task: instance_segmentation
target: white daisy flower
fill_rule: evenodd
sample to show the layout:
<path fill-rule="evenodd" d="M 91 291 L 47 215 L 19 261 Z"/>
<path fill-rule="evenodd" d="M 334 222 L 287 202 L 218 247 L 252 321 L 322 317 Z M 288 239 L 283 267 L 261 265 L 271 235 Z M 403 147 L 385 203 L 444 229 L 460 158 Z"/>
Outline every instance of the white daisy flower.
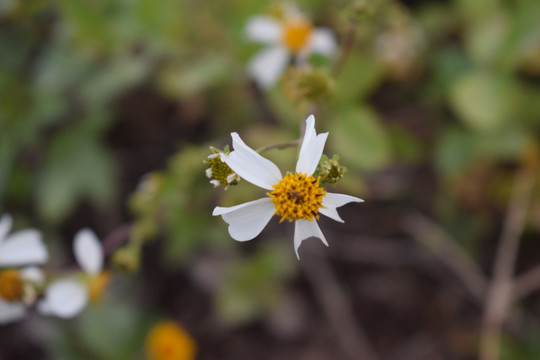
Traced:
<path fill-rule="evenodd" d="M 282 20 L 268 16 L 255 16 L 250 18 L 245 29 L 246 36 L 252 41 L 266 44 L 267 48 L 258 53 L 248 64 L 248 72 L 260 87 L 269 88 L 273 86 L 286 68 L 291 56 L 301 65 L 313 53 L 318 53 L 327 56 L 332 56 L 336 50 L 337 44 L 333 32 L 326 28 L 314 28 L 311 22 L 295 8 L 288 8 Z"/>
<path fill-rule="evenodd" d="M 94 297 L 102 293 L 94 294 L 94 292 L 102 291 L 108 282 L 108 273 L 102 271 L 104 256 L 102 246 L 94 232 L 88 229 L 82 229 L 75 235 L 74 244 L 74 254 L 77 261 L 89 281 L 88 283 L 84 283 L 77 279 L 73 278 L 66 278 L 53 281 L 47 288 L 44 295 L 44 299 L 38 304 L 39 311 L 43 314 L 56 316 L 62 318 L 70 318 L 79 314 Z M 103 285 L 102 287 L 96 286 L 96 282 Z"/>
<path fill-rule="evenodd" d="M 48 253 L 46 248 L 42 241 L 40 232 L 34 229 L 29 229 L 18 231 L 10 235 L 8 235 L 12 225 L 12 219 L 10 215 L 4 214 L 0 220 L 0 324 L 10 323 L 22 319 L 26 314 L 27 306 L 33 303 L 35 298 L 35 287 L 44 281 L 44 276 L 40 269 L 34 266 L 29 266 L 17 269 L 24 265 L 37 265 L 45 263 L 48 259 Z"/>
<path fill-rule="evenodd" d="M 340 194 L 328 193 L 319 184 L 319 178 L 312 177 L 321 158 L 328 133 L 317 135 L 314 127 L 315 119 L 311 114 L 306 121 L 306 128 L 297 163 L 295 173 L 289 173 L 283 176 L 277 166 L 269 160 L 263 157 L 244 143 L 237 133 L 231 133 L 234 150 L 228 155 L 222 154 L 223 161 L 242 178 L 251 183 L 264 189 L 269 190 L 268 197 L 231 207 L 216 207 L 213 212 L 214 216 L 222 216 L 223 220 L 229 224 L 229 233 L 236 241 L 247 241 L 256 237 L 268 223 L 274 214 L 281 216 L 281 220 L 295 220 L 294 246 L 297 257 L 299 247 L 302 241 L 310 237 L 317 237 L 327 246 L 329 246 L 317 223 L 320 213 L 339 222 L 343 222 L 336 209 L 350 202 L 363 202 L 363 200 L 352 196 Z"/>

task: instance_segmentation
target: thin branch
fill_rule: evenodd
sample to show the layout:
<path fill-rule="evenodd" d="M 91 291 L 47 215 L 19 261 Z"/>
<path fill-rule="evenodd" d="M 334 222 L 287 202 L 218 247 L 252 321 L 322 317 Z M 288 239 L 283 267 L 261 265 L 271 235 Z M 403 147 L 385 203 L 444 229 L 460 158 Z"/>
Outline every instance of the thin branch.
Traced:
<path fill-rule="evenodd" d="M 358 324 L 354 321 L 355 317 L 351 304 L 343 290 L 339 285 L 339 282 L 332 269 L 327 259 L 324 255 L 317 256 L 316 264 L 311 262 L 307 259 L 302 259 L 300 263 L 319 300 L 322 307 L 331 326 L 335 332 L 336 336 L 348 359 L 376 360 L 378 357 L 375 352 L 366 336 Z"/>
<path fill-rule="evenodd" d="M 121 225 L 110 233 L 107 237 L 104 238 L 103 243 L 104 254 L 109 254 L 118 248 L 129 239 L 133 225 L 132 223 L 127 223 Z"/>
<path fill-rule="evenodd" d="M 276 149 L 283 149 L 289 147 L 298 146 L 300 143 L 300 139 L 299 139 L 292 141 L 278 144 L 274 144 L 266 146 L 263 147 L 256 150 L 257 153 L 260 153 L 265 152 L 269 150 Z"/>
<path fill-rule="evenodd" d="M 526 297 L 535 291 L 540 290 L 540 264 L 516 278 L 514 282 L 513 301 L 517 302 Z"/>
<path fill-rule="evenodd" d="M 524 227 L 534 181 L 534 177 L 526 171 L 522 171 L 517 174 L 512 191 L 511 200 L 507 212 L 500 241 L 498 246 L 493 268 L 493 277 L 487 294 L 480 341 L 479 358 L 483 360 L 498 360 L 500 356 L 500 345 L 503 325 L 508 315 L 512 298 L 512 293 L 514 289 L 513 276 L 515 263 L 519 247 L 520 238 Z"/>
<path fill-rule="evenodd" d="M 407 216 L 403 224 L 404 229 L 418 242 L 430 250 L 449 268 L 454 272 L 463 283 L 471 295 L 482 303 L 487 288 L 487 280 L 481 269 L 478 265 L 468 253 L 464 251 L 462 247 L 458 245 L 457 241 L 453 238 L 438 225 L 420 214 Z"/>

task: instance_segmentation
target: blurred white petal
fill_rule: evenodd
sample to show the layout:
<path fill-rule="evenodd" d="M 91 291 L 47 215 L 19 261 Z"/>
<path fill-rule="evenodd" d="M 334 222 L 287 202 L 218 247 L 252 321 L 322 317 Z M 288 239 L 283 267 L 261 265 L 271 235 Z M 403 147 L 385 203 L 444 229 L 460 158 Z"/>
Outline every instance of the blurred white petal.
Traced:
<path fill-rule="evenodd" d="M 26 307 L 23 303 L 19 302 L 16 303 L 6 302 L 0 299 L 0 324 L 5 324 L 20 320 L 25 316 L 26 312 Z"/>
<path fill-rule="evenodd" d="M 64 279 L 55 281 L 49 285 L 49 286 L 46 290 L 44 299 L 38 304 L 38 310 L 45 315 L 51 315 L 63 318 L 70 318 L 75 316 L 81 312 L 85 307 L 88 301 L 87 291 L 83 285 L 77 281 L 72 279 Z"/>
<path fill-rule="evenodd" d="M 39 231 L 32 229 L 27 229 L 16 232 L 7 237 L 4 242 L 0 243 L 0 266 L 19 266 L 29 264 L 44 264 L 48 259 L 48 253 L 42 241 L 41 234 Z"/>
<path fill-rule="evenodd" d="M 270 198 L 267 197 L 235 206 L 231 207 L 216 207 L 213 212 L 214 217 L 215 216 L 221 215 L 224 221 L 229 224 L 229 233 L 234 240 L 241 241 L 246 241 L 255 238 L 264 228 L 268 223 L 273 215 L 275 210 L 275 206 L 271 202 Z"/>
<path fill-rule="evenodd" d="M 272 185 L 277 184 L 282 178 L 279 168 L 272 162 L 262 156 L 245 144 L 237 133 L 232 133 L 233 146 L 234 150 L 228 155 L 223 154 L 221 158 L 234 172 L 247 181 L 255 185 L 268 190 L 273 190 Z"/>
<path fill-rule="evenodd" d="M 83 270 L 87 273 L 94 275 L 98 274 L 102 270 L 103 264 L 103 251 L 102 246 L 94 232 L 89 229 L 82 229 L 75 235 L 74 244 L 74 254 L 77 261 Z"/>
<path fill-rule="evenodd" d="M 287 65 L 289 57 L 288 51 L 284 48 L 280 46 L 274 46 L 263 50 L 254 56 L 248 65 L 248 72 L 250 75 L 261 88 L 267 89 L 276 84 Z"/>
<path fill-rule="evenodd" d="M 320 208 L 319 213 L 331 218 L 336 221 L 340 222 L 344 222 L 337 212 L 336 208 L 344 205 L 351 202 L 361 202 L 365 201 L 359 198 L 342 194 L 328 193 L 323 197 L 322 205 L 326 208 Z"/>
<path fill-rule="evenodd" d="M 32 266 L 30 267 L 26 267 L 20 270 L 21 277 L 25 280 L 33 283 L 37 285 L 38 285 L 42 284 L 45 280 L 45 276 L 42 270 L 41 269 L 37 267 Z"/>
<path fill-rule="evenodd" d="M 299 258 L 298 250 L 303 240 L 312 237 L 318 238 L 327 246 L 329 246 L 315 219 L 311 221 L 307 220 L 301 219 L 295 221 L 294 246 L 295 250 L 298 260 Z"/>
<path fill-rule="evenodd" d="M 310 52 L 318 53 L 329 57 L 333 55 L 336 51 L 337 47 L 337 43 L 334 34 L 331 30 L 324 28 L 316 28 L 311 38 L 310 46 Z"/>
<path fill-rule="evenodd" d="M 264 16 L 254 16 L 249 19 L 245 29 L 246 36 L 251 40 L 257 42 L 269 44 L 274 44 L 280 42 L 282 30 L 280 25 L 277 21 L 270 17 Z"/>
<path fill-rule="evenodd" d="M 313 115 L 310 115 L 306 120 L 306 125 L 305 132 L 296 166 L 296 173 L 304 173 L 308 175 L 312 175 L 320 161 L 327 137 L 328 137 L 328 132 L 317 135 L 315 129 L 315 119 Z"/>
<path fill-rule="evenodd" d="M 6 237 L 10 230 L 12 225 L 12 217 L 8 214 L 4 214 L 0 219 L 0 245 Z"/>

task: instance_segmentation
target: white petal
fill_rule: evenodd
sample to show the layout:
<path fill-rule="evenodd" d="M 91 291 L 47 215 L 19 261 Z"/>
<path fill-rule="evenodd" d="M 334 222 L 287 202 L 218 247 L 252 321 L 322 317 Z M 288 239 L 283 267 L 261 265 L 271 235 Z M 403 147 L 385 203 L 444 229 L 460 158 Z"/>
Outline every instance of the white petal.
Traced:
<path fill-rule="evenodd" d="M 275 46 L 263 50 L 254 56 L 248 65 L 248 72 L 250 75 L 261 88 L 267 89 L 275 85 L 282 73 L 286 68 L 289 56 L 288 51 L 284 48 L 280 46 Z"/>
<path fill-rule="evenodd" d="M 229 225 L 229 233 L 234 240 L 241 241 L 246 241 L 255 238 L 264 228 L 270 220 L 273 215 L 276 207 L 271 203 L 270 198 L 263 198 L 257 200 L 231 207 L 216 207 L 213 212 L 213 216 L 221 215 L 224 221 L 226 221 Z"/>
<path fill-rule="evenodd" d="M 321 157 L 328 134 L 329 133 L 324 133 L 317 135 L 314 127 L 315 119 L 313 115 L 310 115 L 306 120 L 306 125 L 305 132 L 299 155 L 296 167 L 296 173 L 304 173 L 311 176 L 316 169 Z"/>
<path fill-rule="evenodd" d="M 237 133 L 232 133 L 233 145 L 234 150 L 228 155 L 222 154 L 222 159 L 234 172 L 247 181 L 255 185 L 268 190 L 273 190 L 272 186 L 278 183 L 282 177 L 279 168 L 272 162 L 259 154 L 244 143 Z"/>
<path fill-rule="evenodd" d="M 45 275 L 41 269 L 37 267 L 31 266 L 32 267 L 27 267 L 20 270 L 21 275 L 24 280 L 25 278 L 25 280 L 33 283 L 39 285 L 43 283 L 45 279 Z"/>
<path fill-rule="evenodd" d="M 86 289 L 82 284 L 75 280 L 72 279 L 56 280 L 46 289 L 45 297 L 38 305 L 38 310 L 44 314 L 57 316 L 61 318 L 70 318 L 80 313 L 86 305 L 88 300 Z"/>
<path fill-rule="evenodd" d="M 340 222 L 344 222 L 337 212 L 336 208 L 344 205 L 350 202 L 361 202 L 365 201 L 359 198 L 342 194 L 328 193 L 323 197 L 322 205 L 327 208 L 320 208 L 319 213 L 331 218 L 336 221 Z"/>
<path fill-rule="evenodd" d="M 12 225 L 12 217 L 8 214 L 4 214 L 0 220 L 0 245 L 6 237 L 10 230 Z"/>
<path fill-rule="evenodd" d="M 101 244 L 93 231 L 89 229 L 82 229 L 75 235 L 74 246 L 74 254 L 77 261 L 83 270 L 88 273 L 94 275 L 98 274 L 102 270 L 103 264 L 103 250 Z"/>
<path fill-rule="evenodd" d="M 298 250 L 303 240 L 312 237 L 318 238 L 327 246 L 329 246 L 315 219 L 311 221 L 307 220 L 301 219 L 295 222 L 294 245 L 295 250 L 298 260 L 299 258 Z"/>
<path fill-rule="evenodd" d="M 329 57 L 333 55 L 337 48 L 337 43 L 334 34 L 331 30 L 324 28 L 316 28 L 311 38 L 310 48 L 311 52 L 318 53 Z"/>
<path fill-rule="evenodd" d="M 269 44 L 274 44 L 279 42 L 281 38 L 282 30 L 280 25 L 277 21 L 270 17 L 262 16 L 254 16 L 249 19 L 245 29 L 246 36 L 251 40 L 257 42 Z"/>
<path fill-rule="evenodd" d="M 0 244 L 0 266 L 18 266 L 28 264 L 41 264 L 46 262 L 48 258 L 47 250 L 42 242 L 41 233 L 33 228 L 16 232 L 7 237 L 5 241 Z"/>
<path fill-rule="evenodd" d="M 15 303 L 6 302 L 0 299 L 0 325 L 9 323 L 20 320 L 25 316 L 26 312 L 26 307 L 23 303 L 19 302 Z"/>

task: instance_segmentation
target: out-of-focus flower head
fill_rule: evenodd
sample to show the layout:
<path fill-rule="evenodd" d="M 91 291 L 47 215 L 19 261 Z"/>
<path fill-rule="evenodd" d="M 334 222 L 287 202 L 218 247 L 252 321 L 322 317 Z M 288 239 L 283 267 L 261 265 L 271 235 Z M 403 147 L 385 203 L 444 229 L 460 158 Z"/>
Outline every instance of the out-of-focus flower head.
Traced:
<path fill-rule="evenodd" d="M 163 321 L 155 325 L 149 332 L 146 338 L 145 344 L 147 356 L 149 360 L 194 360 L 197 350 L 197 344 L 190 334 L 174 321 Z"/>
<path fill-rule="evenodd" d="M 245 31 L 248 38 L 255 42 L 266 44 L 266 48 L 259 52 L 250 62 L 248 66 L 248 71 L 258 85 L 263 88 L 270 88 L 275 84 L 287 66 L 292 56 L 298 65 L 305 63 L 311 53 L 317 53 L 327 56 L 331 56 L 336 52 L 337 44 L 333 32 L 326 28 L 315 28 L 309 19 L 295 7 L 291 5 L 284 5 L 284 9 L 274 16 L 259 15 L 251 17 L 248 21 Z"/>
<path fill-rule="evenodd" d="M 314 116 L 310 115 L 306 121 L 306 128 L 297 163 L 295 172 L 282 175 L 278 167 L 271 161 L 263 157 L 244 143 L 237 133 L 232 133 L 233 144 L 234 150 L 228 155 L 222 154 L 223 161 L 244 179 L 253 184 L 269 191 L 267 197 L 231 207 L 216 207 L 213 212 L 214 216 L 222 216 L 223 220 L 229 224 L 229 233 L 236 241 L 245 241 L 253 239 L 263 230 L 274 214 L 281 216 L 281 220 L 295 221 L 294 246 L 297 257 L 299 247 L 303 240 L 312 237 L 318 237 L 327 247 L 328 244 L 316 221 L 320 213 L 342 223 L 343 221 L 335 209 L 350 202 L 362 202 L 363 200 L 352 196 L 340 194 L 328 193 L 320 185 L 320 177 L 316 178 L 313 175 L 320 161 L 328 133 L 316 134 Z"/>
<path fill-rule="evenodd" d="M 12 219 L 10 215 L 4 214 L 0 220 L 0 324 L 12 322 L 22 319 L 26 313 L 27 306 L 34 302 L 36 295 L 36 287 L 40 285 L 44 280 L 44 276 L 40 269 L 34 266 L 44 264 L 48 259 L 48 252 L 42 241 L 41 233 L 34 229 L 27 229 L 18 231 L 10 235 L 8 235 L 12 225 Z"/>
<path fill-rule="evenodd" d="M 301 68 L 291 67 L 286 71 L 283 82 L 285 94 L 292 100 L 299 103 L 303 101 L 319 101 L 328 97 L 331 93 L 333 86 L 333 82 L 326 72 L 317 68 L 305 67 Z"/>
<path fill-rule="evenodd" d="M 104 255 L 102 247 L 97 237 L 94 232 L 88 229 L 82 229 L 75 235 L 74 242 L 74 254 L 77 261 L 84 273 L 81 278 L 64 278 L 53 281 L 47 288 L 44 295 L 44 299 L 39 303 L 39 311 L 44 314 L 56 316 L 62 318 L 70 318 L 75 316 L 81 312 L 86 306 L 89 301 L 94 304 L 99 302 L 104 291 L 110 280 L 110 275 L 107 271 L 103 271 L 103 265 Z"/>
<path fill-rule="evenodd" d="M 375 42 L 375 52 L 384 66 L 388 75 L 397 80 L 406 80 L 415 77 L 420 69 L 420 59 L 425 46 L 425 38 L 420 28 L 414 22 L 408 13 L 401 7 L 394 7 L 389 16 L 387 29 L 378 35 Z"/>

